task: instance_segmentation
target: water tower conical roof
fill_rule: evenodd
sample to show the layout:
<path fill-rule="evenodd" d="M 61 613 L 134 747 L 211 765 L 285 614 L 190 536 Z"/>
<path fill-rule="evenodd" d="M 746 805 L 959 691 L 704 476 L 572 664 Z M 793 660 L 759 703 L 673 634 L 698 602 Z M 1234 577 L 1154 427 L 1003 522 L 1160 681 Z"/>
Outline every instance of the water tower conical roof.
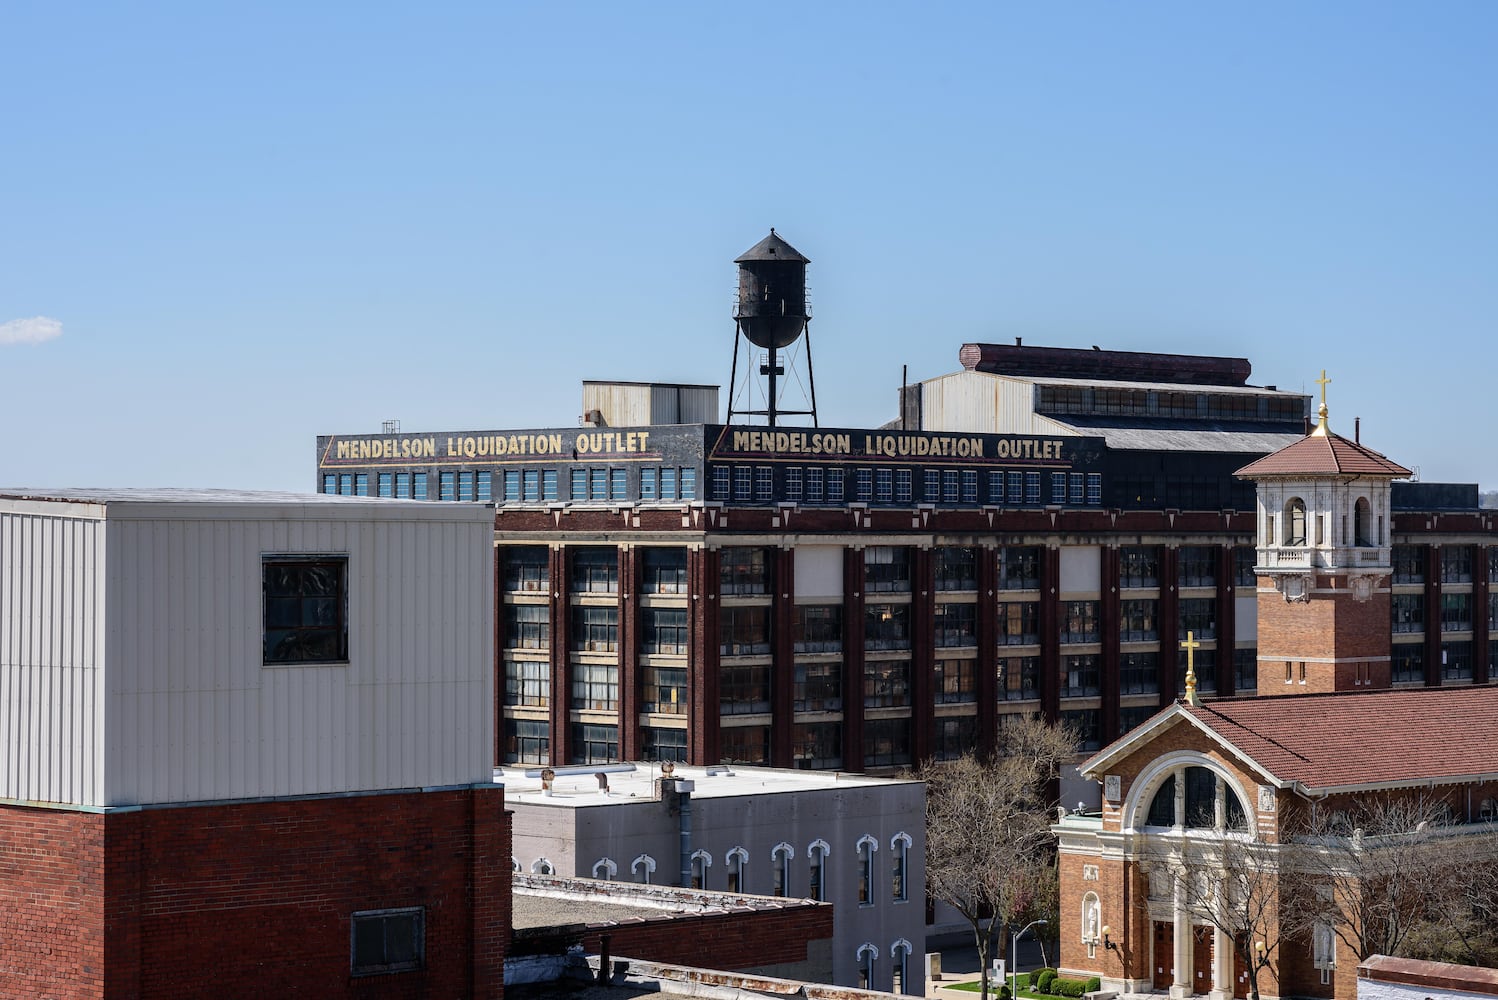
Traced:
<path fill-rule="evenodd" d="M 741 263 L 763 261 L 783 261 L 809 263 L 808 259 L 777 234 L 772 227 L 769 235 L 739 257 L 733 263 Z"/>

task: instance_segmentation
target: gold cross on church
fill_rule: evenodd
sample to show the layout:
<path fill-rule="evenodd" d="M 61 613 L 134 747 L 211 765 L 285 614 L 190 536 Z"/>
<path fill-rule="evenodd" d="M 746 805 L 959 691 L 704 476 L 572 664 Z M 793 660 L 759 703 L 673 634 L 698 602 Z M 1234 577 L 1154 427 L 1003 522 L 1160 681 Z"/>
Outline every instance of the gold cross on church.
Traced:
<path fill-rule="evenodd" d="M 1326 399 L 1326 387 L 1332 380 L 1327 377 L 1326 370 L 1322 369 L 1320 377 L 1314 381 L 1321 387 L 1321 400 L 1318 412 L 1318 425 L 1313 433 L 1323 435 L 1329 433 L 1328 410 Z"/>
<path fill-rule="evenodd" d="M 1200 703 L 1197 693 L 1197 681 L 1194 669 L 1194 651 L 1203 645 L 1194 639 L 1194 632 L 1188 630 L 1186 640 L 1180 643 L 1180 648 L 1187 652 L 1187 671 L 1185 679 L 1185 699 L 1189 705 L 1199 705 Z"/>

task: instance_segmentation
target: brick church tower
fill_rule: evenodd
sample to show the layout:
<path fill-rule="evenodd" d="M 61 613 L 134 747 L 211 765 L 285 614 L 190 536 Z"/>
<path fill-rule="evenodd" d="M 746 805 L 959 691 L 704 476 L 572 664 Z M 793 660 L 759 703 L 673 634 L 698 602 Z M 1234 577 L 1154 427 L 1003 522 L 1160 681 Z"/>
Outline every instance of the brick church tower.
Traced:
<path fill-rule="evenodd" d="M 1322 371 L 1318 424 L 1306 437 L 1239 470 L 1236 475 L 1257 484 L 1258 694 L 1297 694 L 1388 688 L 1392 680 L 1389 655 L 1391 551 L 1391 481 L 1410 476 L 1410 471 L 1369 448 L 1330 431 L 1325 394 L 1328 380 Z"/>

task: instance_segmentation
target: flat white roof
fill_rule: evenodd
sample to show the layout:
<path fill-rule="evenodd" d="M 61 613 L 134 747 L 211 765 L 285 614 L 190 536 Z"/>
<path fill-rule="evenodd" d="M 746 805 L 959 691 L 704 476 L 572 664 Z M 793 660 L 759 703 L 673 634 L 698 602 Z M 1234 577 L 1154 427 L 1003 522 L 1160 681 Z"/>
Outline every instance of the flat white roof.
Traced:
<path fill-rule="evenodd" d="M 519 802 L 560 807 L 580 807 L 654 799 L 656 780 L 663 776 L 658 763 L 559 766 L 550 795 L 543 794 L 539 768 L 495 768 L 494 781 L 504 785 L 507 805 Z M 918 780 L 875 776 L 835 771 L 816 771 L 721 765 L 705 768 L 677 764 L 671 778 L 694 781 L 693 798 L 723 798 L 838 789 L 921 784 Z M 600 789 L 596 774 L 604 773 L 609 781 L 607 794 Z"/>
<path fill-rule="evenodd" d="M 204 488 L 52 487 L 0 487 L 0 507 L 35 511 L 53 505 L 90 505 L 130 517 L 183 517 L 190 511 L 228 517 L 254 512 L 256 517 L 293 518 L 300 516 L 388 519 L 410 519 L 419 512 L 422 520 L 475 521 L 493 518 L 493 503 L 412 500 L 371 497 L 352 497 L 329 494 Z M 91 510 L 90 516 L 103 516 L 104 510 Z M 53 513 L 67 513 L 54 507 Z"/>

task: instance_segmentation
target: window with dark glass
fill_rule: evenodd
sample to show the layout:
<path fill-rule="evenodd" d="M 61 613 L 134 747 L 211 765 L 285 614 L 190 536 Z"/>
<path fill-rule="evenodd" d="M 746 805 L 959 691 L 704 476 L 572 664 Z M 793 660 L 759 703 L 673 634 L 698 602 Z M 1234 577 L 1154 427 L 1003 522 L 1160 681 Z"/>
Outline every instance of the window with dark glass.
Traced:
<path fill-rule="evenodd" d="M 750 726 L 751 727 L 726 727 L 720 730 L 720 762 L 732 764 L 763 765 L 769 762 L 769 727 Z"/>
<path fill-rule="evenodd" d="M 976 605 L 965 603 L 938 603 L 934 609 L 934 624 L 935 644 L 939 647 L 960 647 L 976 645 Z"/>
<path fill-rule="evenodd" d="M 726 595 L 766 594 L 767 574 L 765 552 L 762 548 L 744 547 L 727 547 L 720 550 L 720 591 Z"/>
<path fill-rule="evenodd" d="M 598 764 L 619 762 L 618 725 L 607 725 L 574 723 L 571 727 L 571 739 L 572 747 L 571 764 Z"/>
<path fill-rule="evenodd" d="M 889 469 L 880 469 L 876 471 L 875 500 L 880 503 L 889 503 L 893 501 L 893 471 Z"/>
<path fill-rule="evenodd" d="M 1175 809 L 1177 776 L 1171 773 L 1159 787 L 1151 801 L 1146 820 L 1146 825 L 1160 827 L 1174 827 L 1176 822 Z"/>
<path fill-rule="evenodd" d="M 647 761 L 669 761 L 685 763 L 687 755 L 687 742 L 688 734 L 686 729 L 651 726 L 644 726 L 641 731 L 643 742 L 643 758 Z"/>
<path fill-rule="evenodd" d="M 910 588 L 910 551 L 907 547 L 871 546 L 865 550 L 865 590 L 871 593 L 896 592 L 908 592 Z"/>
<path fill-rule="evenodd" d="M 502 726 L 504 747 L 503 756 L 504 763 L 535 764 L 546 764 L 550 763 L 549 742 L 549 723 L 545 721 L 517 719 L 505 719 Z"/>
<path fill-rule="evenodd" d="M 1235 693 L 1240 695 L 1257 691 L 1257 647 L 1252 647 L 1234 649 L 1233 654 Z"/>
<path fill-rule="evenodd" d="M 1132 599 L 1120 601 L 1120 641 L 1126 642 L 1158 641 L 1158 601 L 1154 599 Z"/>
<path fill-rule="evenodd" d="M 1061 603 L 1060 624 L 1060 642 L 1064 644 L 1087 643 L 1099 642 L 1099 601 L 1066 601 Z"/>
<path fill-rule="evenodd" d="M 1490 631 L 1498 631 L 1498 592 L 1491 592 L 1488 598 L 1488 624 Z"/>
<path fill-rule="evenodd" d="M 975 550 L 969 547 L 939 547 L 934 551 L 935 575 L 935 586 L 938 591 L 960 591 L 977 590 L 977 568 Z"/>
<path fill-rule="evenodd" d="M 612 594 L 618 592 L 618 554 L 613 547 L 580 547 L 572 550 L 570 555 L 571 577 L 571 592 L 576 593 L 603 593 Z"/>
<path fill-rule="evenodd" d="M 1099 709 L 1070 709 L 1059 712 L 1059 723 L 1076 734 L 1080 749 L 1084 750 L 1095 750 L 1101 748 L 1101 717 Z"/>
<path fill-rule="evenodd" d="M 641 615 L 641 652 L 647 654 L 683 655 L 689 652 L 687 609 L 644 608 Z"/>
<path fill-rule="evenodd" d="M 543 708 L 549 706 L 550 680 L 550 665 L 545 661 L 518 660 L 506 658 L 504 665 L 505 673 L 505 705 L 516 707 L 534 707 Z"/>
<path fill-rule="evenodd" d="M 865 609 L 865 648 L 871 650 L 894 650 L 910 648 L 910 604 L 866 604 Z"/>
<path fill-rule="evenodd" d="M 1179 619 L 1178 636 L 1179 640 L 1185 640 L 1189 631 L 1196 641 L 1216 638 L 1216 598 L 1190 598 L 1180 600 L 1178 613 Z"/>
<path fill-rule="evenodd" d="M 647 713 L 656 714 L 683 715 L 687 713 L 687 670 L 683 667 L 648 666 L 643 668 L 644 689 L 642 710 Z"/>
<path fill-rule="evenodd" d="M 612 711 L 617 710 L 619 690 L 619 668 L 613 664 L 574 664 L 570 667 L 572 674 L 572 707 L 579 710 Z"/>
<path fill-rule="evenodd" d="M 1442 676 L 1444 681 L 1470 681 L 1473 677 L 1472 643 L 1468 641 L 1443 642 L 1441 647 L 1442 667 Z"/>
<path fill-rule="evenodd" d="M 1424 631 L 1424 594 L 1394 594 L 1391 601 L 1392 632 L 1397 633 L 1416 633 Z"/>
<path fill-rule="evenodd" d="M 1215 773 L 1205 767 L 1191 766 L 1185 769 L 1186 805 L 1186 824 L 1187 828 L 1208 829 L 1215 827 L 1217 780 Z"/>
<path fill-rule="evenodd" d="M 999 585 L 1002 590 L 1040 590 L 1041 551 L 1040 547 L 1005 547 L 998 551 L 998 565 Z"/>
<path fill-rule="evenodd" d="M 263 603 L 263 660 L 265 664 L 340 663 L 348 661 L 347 610 L 347 556 L 270 556 L 262 559 Z"/>
<path fill-rule="evenodd" d="M 972 658 L 945 658 L 935 660 L 933 681 L 935 704 L 969 703 L 976 701 L 976 660 Z"/>
<path fill-rule="evenodd" d="M 652 547 L 643 549 L 641 558 L 642 592 L 653 594 L 678 594 L 687 592 L 687 551 L 682 548 L 660 548 Z"/>
<path fill-rule="evenodd" d="M 997 662 L 999 700 L 1031 700 L 1040 698 L 1040 661 L 1038 657 L 1027 656 L 1023 657 L 1000 657 Z"/>
<path fill-rule="evenodd" d="M 977 720 L 974 715 L 935 718 L 933 728 L 933 756 L 940 760 L 954 760 L 973 750 L 977 744 Z M 895 898 L 899 899 L 903 880 L 903 854 L 897 854 L 893 873 L 897 881 L 894 887 Z"/>
<path fill-rule="evenodd" d="M 910 660 L 871 660 L 864 664 L 864 704 L 866 708 L 906 707 L 910 705 Z"/>
<path fill-rule="evenodd" d="M 873 470 L 866 468 L 859 468 L 855 474 L 855 487 L 854 494 L 857 501 L 867 503 L 873 500 Z"/>
<path fill-rule="evenodd" d="M 1149 705 L 1141 706 L 1122 706 L 1119 711 L 1119 719 L 1120 735 L 1124 735 L 1145 722 L 1159 710 L 1157 706 Z"/>
<path fill-rule="evenodd" d="M 794 712 L 807 712 L 840 711 L 842 707 L 841 689 L 842 685 L 842 665 L 838 663 L 812 663 L 796 662 L 794 669 Z"/>
<path fill-rule="evenodd" d="M 1156 651 L 1124 653 L 1120 657 L 1120 692 L 1125 695 L 1134 694 L 1151 694 L 1159 692 L 1159 656 Z"/>
<path fill-rule="evenodd" d="M 824 470 L 818 466 L 806 469 L 806 502 L 818 504 L 824 502 Z"/>
<path fill-rule="evenodd" d="M 866 768 L 899 766 L 911 763 L 910 722 L 908 718 L 870 719 L 864 722 L 864 764 Z"/>
<path fill-rule="evenodd" d="M 1415 546 L 1396 545 L 1391 548 L 1392 572 L 1392 582 L 1396 584 L 1423 584 L 1425 576 L 1423 550 Z"/>
<path fill-rule="evenodd" d="M 362 976 L 395 973 L 420 969 L 424 961 L 424 907 L 403 908 L 355 912 L 351 917 L 351 975 Z"/>
<path fill-rule="evenodd" d="M 512 648 L 547 649 L 550 645 L 550 609 L 546 604 L 508 604 L 504 606 L 506 646 Z"/>
<path fill-rule="evenodd" d="M 1288 546 L 1303 546 L 1307 544 L 1307 515 L 1305 503 L 1299 498 L 1292 498 L 1285 506 L 1284 517 L 1286 528 L 1286 535 L 1284 544 Z"/>
<path fill-rule="evenodd" d="M 1440 596 L 1441 630 L 1445 632 L 1465 632 L 1472 630 L 1472 600 L 1470 594 L 1453 594 L 1447 593 Z"/>
<path fill-rule="evenodd" d="M 1031 645 L 1039 643 L 1039 604 L 1035 602 L 1004 602 L 997 605 L 997 629 L 999 645 Z"/>
<path fill-rule="evenodd" d="M 1197 681 L 1197 690 L 1201 693 L 1213 693 L 1217 690 L 1216 649 L 1196 649 L 1193 654 L 1194 670 Z M 1178 694 L 1184 694 L 1187 669 L 1187 652 L 1182 650 L 1178 652 L 1177 687 Z"/>
<path fill-rule="evenodd" d="M 719 683 L 720 714 L 728 715 L 762 714 L 770 711 L 771 682 L 771 667 L 767 664 L 748 665 L 744 664 L 726 664 L 720 666 Z"/>
<path fill-rule="evenodd" d="M 731 606 L 722 608 L 720 612 L 720 654 L 725 655 L 764 655 L 770 653 L 769 608 L 764 606 Z"/>
<path fill-rule="evenodd" d="M 545 546 L 517 546 L 500 548 L 505 570 L 505 590 L 515 592 L 543 592 L 549 589 L 549 566 L 548 551 Z"/>
<path fill-rule="evenodd" d="M 1155 589 L 1159 587 L 1159 572 L 1160 556 L 1158 547 L 1150 546 L 1128 546 L 1120 549 L 1119 558 L 1120 563 L 1119 584 L 1120 588 Z"/>
<path fill-rule="evenodd" d="M 840 652 L 843 647 L 843 609 L 841 604 L 822 605 L 798 605 L 794 607 L 793 624 L 793 641 L 794 651 L 800 653 L 817 653 Z"/>
<path fill-rule="evenodd" d="M 913 498 L 913 482 L 911 470 L 906 469 L 895 470 L 895 503 L 910 504 Z"/>
<path fill-rule="evenodd" d="M 1210 546 L 1182 546 L 1178 550 L 1179 583 L 1180 587 L 1216 587 L 1216 570 L 1217 550 Z"/>
<path fill-rule="evenodd" d="M 1255 567 L 1257 553 L 1254 548 L 1240 546 L 1233 549 L 1234 583 L 1235 588 L 1257 588 L 1257 582 Z"/>
<path fill-rule="evenodd" d="M 618 634 L 618 608 L 614 606 L 576 606 L 570 612 L 572 649 L 579 652 L 611 652 L 617 650 Z"/>
<path fill-rule="evenodd" d="M 785 500 L 790 501 L 802 501 L 804 495 L 803 490 L 803 468 L 793 466 L 785 469 Z"/>
<path fill-rule="evenodd" d="M 831 468 L 826 471 L 826 484 L 827 502 L 836 504 L 842 503 L 844 499 L 844 470 L 840 468 Z"/>
<path fill-rule="evenodd" d="M 1493 545 L 1488 548 L 1487 553 L 1488 579 L 1490 583 L 1498 583 L 1498 545 Z"/>
<path fill-rule="evenodd" d="M 1439 551 L 1440 578 L 1442 583 L 1471 583 L 1473 578 L 1473 550 L 1471 546 L 1453 545 L 1444 545 Z"/>
<path fill-rule="evenodd" d="M 1396 683 L 1404 683 L 1421 682 L 1425 681 L 1424 650 L 1422 643 L 1392 645 L 1391 658 L 1392 681 Z"/>
<path fill-rule="evenodd" d="M 842 748 L 842 727 L 840 722 L 818 722 L 814 723 L 796 723 L 792 729 L 792 753 L 795 767 L 803 769 L 835 769 L 843 767 Z M 811 859 L 814 873 L 817 865 L 816 856 L 812 855 Z M 812 898 L 820 898 L 814 894 Z"/>
<path fill-rule="evenodd" d="M 723 501 L 730 499 L 731 488 L 730 483 L 730 467 L 719 465 L 712 468 L 712 499 Z"/>
<path fill-rule="evenodd" d="M 1087 697 L 1100 695 L 1100 680 L 1099 657 L 1091 654 L 1085 655 L 1069 655 L 1061 657 L 1060 697 Z"/>

